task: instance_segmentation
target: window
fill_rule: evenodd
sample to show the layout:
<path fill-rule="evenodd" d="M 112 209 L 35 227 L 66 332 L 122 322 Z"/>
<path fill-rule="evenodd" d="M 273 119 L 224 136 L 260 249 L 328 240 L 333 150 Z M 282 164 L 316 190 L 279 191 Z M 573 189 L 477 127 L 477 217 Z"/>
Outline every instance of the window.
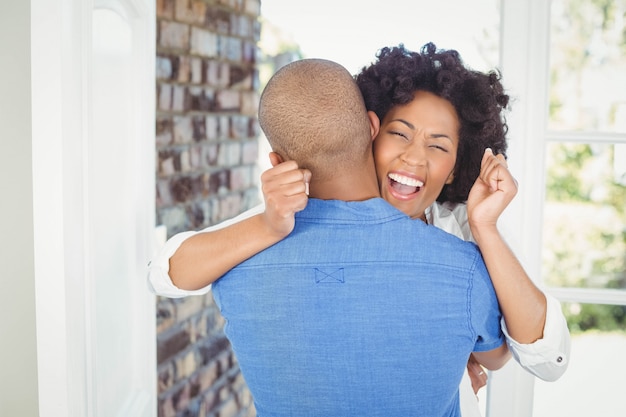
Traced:
<path fill-rule="evenodd" d="M 625 33 L 626 0 L 596 1 L 553 0 L 551 6 L 549 109 L 546 139 L 545 191 L 542 254 L 542 276 L 546 284 L 557 289 L 562 299 L 569 301 L 563 305 L 572 335 L 572 355 L 575 359 L 562 379 L 548 386 L 540 382 L 536 384 L 534 416 L 554 415 L 553 401 L 545 401 L 561 397 L 567 392 L 568 401 L 559 402 L 559 412 L 574 416 L 594 415 L 613 416 L 623 415 L 626 410 L 617 387 L 626 385 L 626 356 L 612 350 L 626 347 L 626 161 L 624 157 L 626 146 L 626 80 Z M 582 385 L 578 381 L 596 381 Z"/>
<path fill-rule="evenodd" d="M 522 106 L 513 110 L 516 125 L 510 130 L 523 144 L 511 154 L 519 168 L 522 199 L 512 220 L 528 230 L 518 232 L 534 278 L 539 276 L 545 289 L 560 299 L 572 334 L 572 354 L 568 371 L 556 382 L 534 381 L 534 387 L 512 380 L 518 403 L 533 404 L 522 413 L 504 408 L 506 415 L 543 417 L 561 415 L 576 417 L 589 415 L 620 416 L 626 412 L 619 388 L 626 385 L 626 263 L 626 69 L 626 0 L 554 0 L 550 1 L 503 1 L 503 61 L 505 77 L 512 75 Z"/>

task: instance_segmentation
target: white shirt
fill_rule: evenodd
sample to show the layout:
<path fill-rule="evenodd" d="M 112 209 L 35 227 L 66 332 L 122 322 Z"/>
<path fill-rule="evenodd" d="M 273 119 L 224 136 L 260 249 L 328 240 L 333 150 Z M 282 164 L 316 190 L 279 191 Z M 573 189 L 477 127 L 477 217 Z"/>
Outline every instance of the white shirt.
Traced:
<path fill-rule="evenodd" d="M 542 338 L 530 344 L 522 344 L 512 339 L 508 333 L 504 319 L 500 323 L 513 357 L 527 371 L 545 381 L 555 381 L 564 373 L 567 368 L 570 351 L 570 334 L 559 301 L 549 294 L 545 294 L 547 301 L 546 319 Z M 149 265 L 148 280 L 150 288 L 155 294 L 171 298 L 177 298 L 193 295 L 202 295 L 210 291 L 210 285 L 195 291 L 181 290 L 173 284 L 169 276 L 169 260 L 186 238 L 200 232 L 189 231 L 176 234 L 170 238 Z M 474 241 L 469 226 L 465 204 L 441 204 L 436 202 L 425 212 L 428 223 L 436 226 L 466 241 Z M 463 417 L 480 417 L 477 399 L 471 386 L 471 381 L 466 369 L 460 385 L 460 403 Z M 205 229 L 201 232 L 215 231 L 265 211 L 264 204 L 260 204 L 236 217 Z"/>

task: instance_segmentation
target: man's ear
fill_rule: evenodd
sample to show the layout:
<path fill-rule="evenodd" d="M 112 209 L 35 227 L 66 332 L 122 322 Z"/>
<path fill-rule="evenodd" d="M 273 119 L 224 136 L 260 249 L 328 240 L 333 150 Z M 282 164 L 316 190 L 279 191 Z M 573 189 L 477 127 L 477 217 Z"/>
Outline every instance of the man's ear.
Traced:
<path fill-rule="evenodd" d="M 273 167 L 285 161 L 284 160 L 278 153 L 274 152 L 270 152 L 269 155 L 270 163 L 271 163 Z"/>
<path fill-rule="evenodd" d="M 368 111 L 367 113 L 370 121 L 370 125 L 371 139 L 374 140 L 377 136 L 379 132 L 380 128 L 380 120 L 376 114 L 372 111 Z"/>

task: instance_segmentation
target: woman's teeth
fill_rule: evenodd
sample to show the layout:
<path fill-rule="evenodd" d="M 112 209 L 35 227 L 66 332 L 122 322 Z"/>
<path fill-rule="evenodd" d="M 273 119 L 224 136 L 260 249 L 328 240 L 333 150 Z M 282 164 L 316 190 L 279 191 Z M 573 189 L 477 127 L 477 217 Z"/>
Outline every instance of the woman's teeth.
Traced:
<path fill-rule="evenodd" d="M 413 178 L 400 175 L 396 173 L 391 173 L 387 176 L 394 181 L 399 183 L 403 185 L 414 187 L 421 187 L 424 185 L 423 182 Z"/>

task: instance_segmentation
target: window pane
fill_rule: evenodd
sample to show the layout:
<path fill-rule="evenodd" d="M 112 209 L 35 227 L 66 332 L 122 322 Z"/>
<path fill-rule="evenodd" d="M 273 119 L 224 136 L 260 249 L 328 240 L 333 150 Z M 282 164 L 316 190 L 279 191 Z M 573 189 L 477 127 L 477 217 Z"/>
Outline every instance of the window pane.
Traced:
<path fill-rule="evenodd" d="M 549 143 L 547 147 L 546 158 L 546 193 L 543 228 L 542 275 L 546 285 L 561 287 L 626 288 L 626 144 Z"/>
<path fill-rule="evenodd" d="M 626 133 L 626 0 L 602 1 L 553 0 L 551 20 L 550 89 L 550 111 L 549 130 L 556 130 L 617 132 Z"/>
<path fill-rule="evenodd" d="M 533 417 L 550 417 L 557 416 L 580 417 L 598 416 L 607 417 L 622 417 L 626 415 L 626 403 L 623 397 L 626 383 L 626 331 L 624 320 L 626 307 L 621 306 L 563 303 L 564 311 L 572 328 L 572 347 L 569 367 L 563 376 L 555 382 L 547 382 L 536 379 L 534 392 Z M 601 317 L 592 330 L 582 332 L 578 330 L 578 323 L 591 323 L 590 317 L 596 318 Z M 603 331 L 597 329 L 614 329 Z"/>

